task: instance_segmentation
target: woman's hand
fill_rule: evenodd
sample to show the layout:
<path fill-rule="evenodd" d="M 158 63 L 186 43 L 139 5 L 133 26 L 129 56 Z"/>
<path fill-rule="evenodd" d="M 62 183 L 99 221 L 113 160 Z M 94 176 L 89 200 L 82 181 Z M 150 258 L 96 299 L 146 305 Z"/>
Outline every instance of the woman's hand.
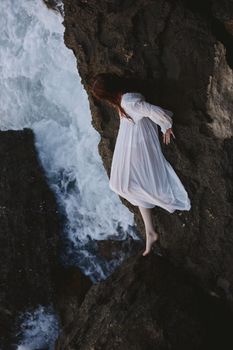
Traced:
<path fill-rule="evenodd" d="M 171 134 L 175 139 L 175 136 L 172 130 L 172 128 L 168 128 L 170 129 L 167 129 L 165 133 L 163 135 L 163 143 L 168 144 L 170 143 L 170 138 Z"/>

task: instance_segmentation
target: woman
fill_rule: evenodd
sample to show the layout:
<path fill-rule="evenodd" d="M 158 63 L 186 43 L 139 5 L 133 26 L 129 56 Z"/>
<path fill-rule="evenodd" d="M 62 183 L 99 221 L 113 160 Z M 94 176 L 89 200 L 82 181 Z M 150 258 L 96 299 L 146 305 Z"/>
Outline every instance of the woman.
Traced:
<path fill-rule="evenodd" d="M 159 239 L 159 233 L 154 230 L 152 219 L 152 208 L 159 206 L 172 213 L 176 210 L 190 210 L 191 206 L 187 192 L 170 164 L 163 155 L 161 149 L 158 132 L 158 124 L 163 134 L 163 141 L 166 145 L 170 143 L 171 136 L 175 138 L 172 128 L 172 118 L 173 113 L 170 111 L 146 102 L 143 95 L 131 86 L 127 86 L 126 81 L 115 75 L 106 74 L 102 73 L 95 76 L 91 87 L 91 91 L 96 98 L 105 101 L 117 109 L 120 117 L 120 125 L 117 137 L 112 161 L 109 185 L 112 190 L 128 200 L 132 204 L 139 207 L 144 222 L 146 234 L 146 248 L 142 255 L 147 255 L 150 251 L 153 243 Z"/>

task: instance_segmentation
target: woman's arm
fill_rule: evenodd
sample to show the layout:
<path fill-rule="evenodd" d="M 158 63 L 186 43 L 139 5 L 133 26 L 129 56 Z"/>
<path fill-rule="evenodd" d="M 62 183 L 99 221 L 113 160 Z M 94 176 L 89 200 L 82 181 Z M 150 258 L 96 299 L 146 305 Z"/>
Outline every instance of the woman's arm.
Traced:
<path fill-rule="evenodd" d="M 136 101 L 134 105 L 134 109 L 135 113 L 136 113 L 142 117 L 144 116 L 149 118 L 153 121 L 160 126 L 162 133 L 165 134 L 167 130 L 171 128 L 173 123 L 172 118 L 173 112 L 170 111 L 162 108 L 153 104 L 151 104 L 145 101 L 141 100 L 142 101 Z"/>

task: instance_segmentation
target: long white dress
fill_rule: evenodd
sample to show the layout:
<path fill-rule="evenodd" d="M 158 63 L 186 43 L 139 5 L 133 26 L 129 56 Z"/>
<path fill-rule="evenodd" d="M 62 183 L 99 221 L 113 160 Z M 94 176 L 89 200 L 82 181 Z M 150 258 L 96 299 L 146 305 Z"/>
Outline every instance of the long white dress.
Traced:
<path fill-rule="evenodd" d="M 122 95 L 121 105 L 125 111 L 134 121 L 121 117 L 120 124 L 112 160 L 109 185 L 110 189 L 122 197 L 127 199 L 131 204 L 147 208 L 151 208 L 158 206 L 163 208 L 171 213 L 177 210 L 190 210 L 191 206 L 189 197 L 183 185 L 170 164 L 165 158 L 162 152 L 158 134 L 158 124 L 164 134 L 172 125 L 172 112 L 149 103 L 145 101 L 145 97 L 141 93 L 135 92 L 128 92 Z"/>

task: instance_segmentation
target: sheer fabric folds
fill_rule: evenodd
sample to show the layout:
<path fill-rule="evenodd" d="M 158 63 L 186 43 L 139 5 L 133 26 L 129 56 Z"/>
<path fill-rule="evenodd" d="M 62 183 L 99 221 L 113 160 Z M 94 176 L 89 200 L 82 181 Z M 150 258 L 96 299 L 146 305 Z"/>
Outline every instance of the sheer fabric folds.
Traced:
<path fill-rule="evenodd" d="M 132 117 L 133 121 L 126 118 L 121 118 L 112 161 L 109 184 L 110 189 L 122 197 L 127 199 L 131 204 L 148 208 L 159 206 L 171 213 L 177 210 L 190 210 L 191 206 L 189 197 L 183 185 L 171 165 L 165 158 L 162 152 L 158 134 L 158 125 L 164 134 L 168 128 L 172 127 L 172 112 L 147 102 L 141 93 L 129 92 L 122 95 L 121 105 L 124 109 L 126 113 Z"/>

